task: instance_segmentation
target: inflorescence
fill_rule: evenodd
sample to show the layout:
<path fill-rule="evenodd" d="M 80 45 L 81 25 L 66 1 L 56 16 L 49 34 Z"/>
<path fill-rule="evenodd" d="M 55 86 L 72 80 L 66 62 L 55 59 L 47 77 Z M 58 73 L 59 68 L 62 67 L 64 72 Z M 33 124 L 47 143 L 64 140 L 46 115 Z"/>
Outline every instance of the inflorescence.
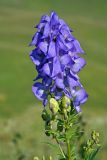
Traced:
<path fill-rule="evenodd" d="M 40 22 L 36 27 L 37 31 L 34 36 L 33 35 L 32 41 L 30 44 L 31 46 L 35 46 L 35 49 L 31 51 L 30 56 L 31 59 L 36 66 L 36 69 L 38 73 L 37 77 L 35 78 L 35 82 L 33 86 L 32 85 L 32 90 L 35 95 L 38 99 L 43 101 L 45 107 L 48 101 L 48 96 L 50 96 L 56 99 L 56 100 L 60 100 L 64 95 L 71 99 L 74 107 L 78 113 L 79 112 L 81 111 L 80 106 L 82 104 L 86 101 L 88 96 L 85 90 L 80 82 L 79 78 L 77 74 L 81 69 L 85 66 L 86 62 L 80 55 L 84 53 L 83 49 L 81 48 L 80 44 L 76 38 L 72 35 L 72 31 L 64 21 L 64 20 L 60 19 L 56 13 L 52 11 L 50 16 L 46 15 L 42 16 Z"/>

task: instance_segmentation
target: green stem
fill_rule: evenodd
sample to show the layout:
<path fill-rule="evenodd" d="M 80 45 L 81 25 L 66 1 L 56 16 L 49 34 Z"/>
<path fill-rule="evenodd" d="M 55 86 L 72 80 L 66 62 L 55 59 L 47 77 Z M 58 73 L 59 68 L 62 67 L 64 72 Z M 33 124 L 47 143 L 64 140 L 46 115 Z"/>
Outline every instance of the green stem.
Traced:
<path fill-rule="evenodd" d="M 66 158 L 66 157 L 62 148 L 59 142 L 55 136 L 55 139 L 58 145 L 60 151 L 63 157 Z"/>
<path fill-rule="evenodd" d="M 67 150 L 68 156 L 68 160 L 71 160 L 71 152 L 69 140 L 67 140 Z"/>
<path fill-rule="evenodd" d="M 68 140 L 66 136 L 66 139 L 67 151 L 68 160 L 71 160 L 71 150 L 69 138 Z M 69 126 L 69 118 L 70 114 L 68 115 L 66 115 L 68 116 L 64 115 L 65 117 L 64 118 L 66 122 L 66 126 Z M 65 130 L 65 135 L 68 130 L 68 127 L 66 127 Z"/>

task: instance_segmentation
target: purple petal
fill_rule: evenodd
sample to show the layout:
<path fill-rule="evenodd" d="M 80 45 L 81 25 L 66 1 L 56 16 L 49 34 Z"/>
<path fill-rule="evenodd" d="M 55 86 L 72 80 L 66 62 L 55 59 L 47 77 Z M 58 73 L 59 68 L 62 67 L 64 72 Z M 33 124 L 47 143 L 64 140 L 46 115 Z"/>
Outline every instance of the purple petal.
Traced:
<path fill-rule="evenodd" d="M 48 101 L 48 99 L 44 99 L 43 102 L 44 107 L 47 105 Z"/>
<path fill-rule="evenodd" d="M 62 77 L 61 79 L 61 75 L 60 78 L 58 75 L 55 81 L 57 87 L 63 89 L 65 88 L 64 82 Z"/>
<path fill-rule="evenodd" d="M 50 27 L 49 23 L 46 23 L 45 27 L 44 28 L 43 37 L 45 38 L 49 36 L 50 32 Z"/>
<path fill-rule="evenodd" d="M 78 55 L 74 52 L 73 53 L 70 49 L 70 51 L 68 51 L 68 56 L 69 54 L 71 58 L 73 58 Z"/>
<path fill-rule="evenodd" d="M 51 26 L 55 26 L 55 25 L 59 24 L 59 20 L 58 16 L 55 12 L 51 12 L 51 17 L 50 15 L 51 19 Z"/>
<path fill-rule="evenodd" d="M 64 25 L 66 25 L 65 21 L 63 19 L 59 19 L 60 27 L 60 28 Z"/>
<path fill-rule="evenodd" d="M 41 61 L 42 61 L 43 57 L 42 55 L 38 54 L 38 50 L 36 49 L 35 49 L 31 51 L 30 56 L 31 59 L 35 65 L 40 65 Z"/>
<path fill-rule="evenodd" d="M 48 54 L 48 58 L 55 57 L 56 55 L 56 51 L 55 42 L 51 41 L 49 47 Z"/>
<path fill-rule="evenodd" d="M 51 86 L 50 91 L 52 94 L 54 92 L 56 88 L 56 84 L 55 83 Z"/>
<path fill-rule="evenodd" d="M 83 88 L 81 89 L 77 91 L 76 91 L 74 96 L 75 98 L 74 97 L 74 102 L 75 106 L 77 106 L 81 104 L 85 103 L 88 97 L 88 96 L 85 90 Z"/>
<path fill-rule="evenodd" d="M 74 31 L 70 28 L 69 28 L 63 19 L 59 19 L 60 27 L 61 30 L 62 26 L 67 26 L 67 27 L 70 32 L 72 32 Z"/>
<path fill-rule="evenodd" d="M 36 81 L 42 78 L 42 77 L 39 73 L 36 78 L 33 80 Z"/>
<path fill-rule="evenodd" d="M 84 52 L 80 45 L 79 41 L 75 39 L 73 42 L 74 45 L 76 50 L 76 53 L 84 53 Z"/>
<path fill-rule="evenodd" d="M 82 111 L 81 110 L 80 106 L 76 106 L 75 108 L 78 113 Z"/>
<path fill-rule="evenodd" d="M 44 73 L 49 76 L 51 76 L 52 70 L 52 65 L 48 63 L 44 64 L 43 68 L 42 68 Z"/>
<path fill-rule="evenodd" d="M 38 41 L 41 37 L 41 34 L 38 32 L 33 36 L 32 41 L 29 45 L 31 46 L 36 45 L 37 45 Z"/>
<path fill-rule="evenodd" d="M 71 88 L 79 86 L 81 84 L 77 81 L 79 80 L 76 80 L 73 78 L 69 76 L 68 77 L 67 76 L 69 85 Z"/>
<path fill-rule="evenodd" d="M 86 64 L 86 61 L 82 58 L 78 58 L 74 60 L 75 62 L 75 63 L 72 67 L 72 71 L 76 73 L 80 71 Z"/>
<path fill-rule="evenodd" d="M 46 99 L 47 96 L 45 92 L 45 88 L 44 87 L 41 83 L 38 82 L 36 83 L 32 86 L 32 90 L 34 94 L 39 100 L 43 100 Z"/>
<path fill-rule="evenodd" d="M 69 50 L 68 49 L 68 46 L 67 48 L 66 43 L 63 36 L 61 35 L 60 34 L 57 38 L 57 44 L 59 47 L 61 49 L 65 51 Z"/>
<path fill-rule="evenodd" d="M 77 83 L 78 85 L 79 80 L 78 76 L 74 74 L 70 71 L 71 72 L 67 73 L 66 77 L 67 75 L 67 78 L 69 85 L 73 86 L 72 87 L 76 86 Z"/>
<path fill-rule="evenodd" d="M 78 78 L 74 75 L 70 73 L 67 75 L 67 79 L 70 89 L 71 94 L 73 97 L 75 93 L 75 89 L 78 87 L 81 87 L 81 83 L 80 83 Z"/>
<path fill-rule="evenodd" d="M 68 50 L 72 49 L 73 45 L 73 43 L 69 42 L 68 43 L 67 41 L 66 46 L 68 49 Z"/>
<path fill-rule="evenodd" d="M 44 42 L 40 42 L 38 46 L 39 46 L 40 50 L 45 53 L 47 53 L 48 44 L 45 40 Z"/>
<path fill-rule="evenodd" d="M 70 91 L 67 89 L 65 87 L 63 91 L 64 93 L 68 98 L 72 98 L 71 95 Z"/>
<path fill-rule="evenodd" d="M 52 79 L 47 76 L 46 75 L 42 82 L 44 86 L 45 85 L 47 87 L 51 85 L 52 83 Z"/>
<path fill-rule="evenodd" d="M 45 23 L 40 23 L 35 27 L 39 29 L 37 30 L 40 32 L 42 32 L 45 25 Z"/>
<path fill-rule="evenodd" d="M 69 28 L 66 24 L 64 25 L 60 28 L 60 31 L 64 38 L 68 40 L 69 41 L 73 40 L 74 38 L 71 33 Z"/>
<path fill-rule="evenodd" d="M 60 60 L 62 65 L 66 65 L 70 63 L 70 64 L 74 64 L 74 62 L 68 54 L 64 54 L 66 55 L 61 56 Z"/>
<path fill-rule="evenodd" d="M 41 18 L 41 22 L 49 22 L 50 21 L 50 17 L 47 15 L 43 15 Z"/>
<path fill-rule="evenodd" d="M 53 66 L 52 77 L 56 76 L 57 74 L 63 72 L 61 70 L 61 66 L 58 58 L 56 56 L 53 60 Z"/>
<path fill-rule="evenodd" d="M 63 94 L 63 92 L 61 91 L 56 90 L 55 95 L 55 99 L 58 100 L 62 98 Z"/>

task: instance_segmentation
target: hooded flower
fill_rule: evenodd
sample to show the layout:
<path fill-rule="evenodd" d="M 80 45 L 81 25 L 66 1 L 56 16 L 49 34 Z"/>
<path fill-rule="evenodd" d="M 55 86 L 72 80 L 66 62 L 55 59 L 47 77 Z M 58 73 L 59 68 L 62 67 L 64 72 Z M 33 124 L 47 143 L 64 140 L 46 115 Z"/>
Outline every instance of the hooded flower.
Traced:
<path fill-rule="evenodd" d="M 77 74 L 81 69 L 85 66 L 86 62 L 80 55 L 84 53 L 83 49 L 81 48 L 80 44 L 76 38 L 72 35 L 72 31 L 64 21 L 64 20 L 60 19 L 56 13 L 52 12 L 50 16 L 46 15 L 42 16 L 40 23 L 36 26 L 37 30 L 37 31 L 34 35 L 30 44 L 31 46 L 35 46 L 35 49 L 31 51 L 30 56 L 31 59 L 36 66 L 37 71 L 38 75 L 35 80 L 35 84 L 33 85 L 32 90 L 35 96 L 40 100 L 42 100 L 44 105 L 46 105 L 48 101 L 48 95 L 53 95 L 56 100 L 60 99 L 61 97 L 65 95 L 70 98 L 73 102 L 75 108 L 78 112 L 82 109 L 80 109 L 80 105 L 84 103 L 87 99 L 88 96 L 81 83 Z"/>

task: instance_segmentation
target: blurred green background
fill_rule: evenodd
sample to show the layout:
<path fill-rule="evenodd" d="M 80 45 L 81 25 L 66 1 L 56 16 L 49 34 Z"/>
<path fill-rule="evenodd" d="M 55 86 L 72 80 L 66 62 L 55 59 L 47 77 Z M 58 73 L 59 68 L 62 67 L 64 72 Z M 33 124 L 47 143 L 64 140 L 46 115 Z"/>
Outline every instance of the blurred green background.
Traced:
<path fill-rule="evenodd" d="M 101 136 L 102 149 L 97 158 L 99 160 L 107 160 L 107 138 L 106 134 L 107 130 L 107 118 L 106 114 L 107 110 L 107 1 L 105 0 L 34 0 L 0 0 L 0 160 L 32 160 L 35 155 L 44 154 L 46 153 L 49 154 L 49 147 L 43 142 L 47 140 L 43 131 L 44 125 L 40 117 L 42 109 L 42 106 L 33 95 L 31 89 L 33 83 L 32 79 L 33 80 L 36 75 L 35 67 L 29 58 L 29 52 L 33 49 L 27 46 L 31 40 L 31 38 L 35 32 L 34 26 L 39 22 L 41 15 L 50 13 L 50 11 L 55 10 L 59 15 L 62 18 L 69 24 L 74 31 L 75 37 L 80 41 L 82 46 L 86 53 L 84 57 L 87 61 L 87 65 L 80 74 L 81 80 L 83 84 L 89 95 L 88 102 L 82 107 L 84 116 L 86 120 L 87 124 L 87 133 L 94 129 L 98 130 L 100 132 Z"/>

